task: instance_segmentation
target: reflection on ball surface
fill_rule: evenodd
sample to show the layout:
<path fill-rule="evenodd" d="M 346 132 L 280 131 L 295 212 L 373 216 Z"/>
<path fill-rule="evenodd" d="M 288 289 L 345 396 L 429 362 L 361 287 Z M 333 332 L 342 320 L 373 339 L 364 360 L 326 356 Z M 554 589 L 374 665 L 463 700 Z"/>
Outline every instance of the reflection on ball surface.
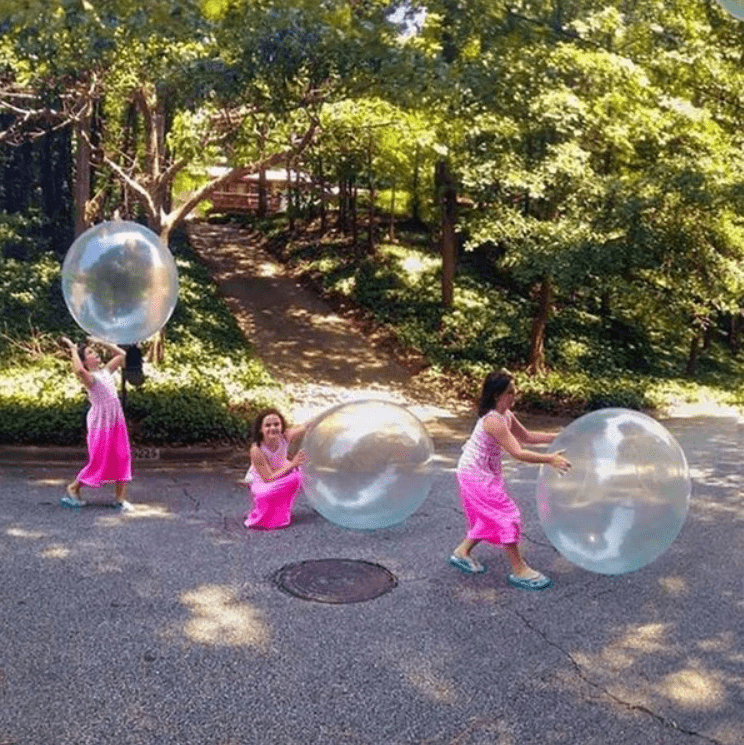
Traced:
<path fill-rule="evenodd" d="M 303 481 L 306 495 L 315 509 L 328 520 L 343 527 L 357 529 L 377 529 L 397 524 L 415 512 L 427 496 L 434 478 L 432 462 L 434 452 L 432 441 L 422 423 L 402 406 L 382 401 L 367 400 L 342 404 L 327 411 L 307 433 L 303 447 L 307 455 Z"/>
<path fill-rule="evenodd" d="M 551 452 L 563 450 L 573 468 L 562 477 L 549 466 L 541 466 L 537 488 L 537 509 L 544 531 L 555 548 L 571 562 L 588 570 L 604 574 L 620 574 L 641 568 L 660 556 L 672 543 L 681 529 L 687 513 L 691 489 L 688 466 L 684 453 L 674 437 L 658 422 L 639 412 L 614 408 L 592 412 L 571 423 L 555 440 L 550 448 Z"/>
<path fill-rule="evenodd" d="M 62 269 L 62 290 L 68 309 L 79 326 L 92 335 L 117 344 L 132 344 L 143 341 L 160 330 L 170 317 L 175 307 L 178 291 L 177 269 L 171 252 L 154 232 L 134 222 L 122 221 L 111 221 L 98 224 L 81 234 L 73 243 L 66 255 Z"/>

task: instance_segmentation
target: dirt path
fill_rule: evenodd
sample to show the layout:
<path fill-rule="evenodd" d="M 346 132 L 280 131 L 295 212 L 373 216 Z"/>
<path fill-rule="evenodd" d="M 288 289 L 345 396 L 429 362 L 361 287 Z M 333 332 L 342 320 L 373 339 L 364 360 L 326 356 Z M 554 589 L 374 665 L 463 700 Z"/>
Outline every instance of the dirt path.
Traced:
<path fill-rule="evenodd" d="M 428 398 L 429 392 L 418 385 L 409 371 L 395 360 L 389 352 L 374 344 L 350 319 L 340 316 L 316 294 L 300 285 L 257 243 L 255 233 L 238 227 L 191 222 L 189 226 L 189 237 L 192 245 L 207 266 L 245 335 L 276 379 L 284 383 L 294 403 L 290 416 L 294 422 L 304 421 L 336 403 L 363 398 L 381 398 L 405 405 L 424 422 L 438 447 L 461 445 L 468 435 L 475 420 L 471 408 L 455 398 L 445 404 Z M 744 411 L 705 399 L 692 405 L 681 401 L 669 407 L 663 416 L 671 418 L 722 417 L 736 419 L 744 428 Z M 531 429 L 557 429 L 571 420 L 520 413 L 520 418 Z"/>
<path fill-rule="evenodd" d="M 322 299 L 287 275 L 282 266 L 257 244 L 254 232 L 239 227 L 191 222 L 188 229 L 190 242 L 209 270 L 243 332 L 274 377 L 284 383 L 295 404 L 289 416 L 295 421 L 302 421 L 339 402 L 364 398 L 380 398 L 405 405 L 425 423 L 435 441 L 449 444 L 462 443 L 472 427 L 473 417 L 468 407 L 457 401 L 444 407 L 426 400 L 426 392 L 416 388 L 410 372 L 383 350 L 373 345 L 352 321 L 337 314 Z"/>

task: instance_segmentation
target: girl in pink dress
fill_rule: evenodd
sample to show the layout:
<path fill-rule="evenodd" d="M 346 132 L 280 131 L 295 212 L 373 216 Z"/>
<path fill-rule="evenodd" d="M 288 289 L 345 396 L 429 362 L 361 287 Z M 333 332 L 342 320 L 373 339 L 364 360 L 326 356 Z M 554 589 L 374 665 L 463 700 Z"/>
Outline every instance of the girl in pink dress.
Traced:
<path fill-rule="evenodd" d="M 483 385 L 478 412 L 478 420 L 469 439 L 464 445 L 456 470 L 460 493 L 469 528 L 465 538 L 455 549 L 448 562 L 464 573 L 473 574 L 484 572 L 486 568 L 471 556 L 471 550 L 481 541 L 503 545 L 513 571 L 507 578 L 509 583 L 521 589 L 540 590 L 551 586 L 551 580 L 525 563 L 518 546 L 522 531 L 521 517 L 518 507 L 508 492 L 502 472 L 502 451 L 523 462 L 540 464 L 547 463 L 563 474 L 571 465 L 563 456 L 561 452 L 544 454 L 522 448 L 523 444 L 550 444 L 558 433 L 543 433 L 527 430 L 511 411 L 517 393 L 513 377 L 506 372 L 492 372 L 486 378 Z"/>
<path fill-rule="evenodd" d="M 276 529 L 290 525 L 292 505 L 302 487 L 302 475 L 299 468 L 305 461 L 304 451 L 300 450 L 290 459 L 287 454 L 290 444 L 305 433 L 306 425 L 288 429 L 283 415 L 274 408 L 261 411 L 254 421 L 252 433 L 253 442 L 250 448 L 251 465 L 246 475 L 245 480 L 253 497 L 254 508 L 246 514 L 245 525 L 250 528 Z"/>
<path fill-rule="evenodd" d="M 73 371 L 87 391 L 91 406 L 87 414 L 87 443 L 89 460 L 87 464 L 67 487 L 67 495 L 60 500 L 62 505 L 68 507 L 83 507 L 88 503 L 80 497 L 81 486 L 97 488 L 106 483 L 115 482 L 115 501 L 112 506 L 123 507 L 127 481 L 131 481 L 131 454 L 128 433 L 122 408 L 117 394 L 113 372 L 122 366 L 126 357 L 125 351 L 116 345 L 89 337 L 86 344 L 76 345 L 65 336 L 61 339 L 70 349 Z M 91 344 L 99 344 L 113 354 L 112 358 L 104 365 Z"/>

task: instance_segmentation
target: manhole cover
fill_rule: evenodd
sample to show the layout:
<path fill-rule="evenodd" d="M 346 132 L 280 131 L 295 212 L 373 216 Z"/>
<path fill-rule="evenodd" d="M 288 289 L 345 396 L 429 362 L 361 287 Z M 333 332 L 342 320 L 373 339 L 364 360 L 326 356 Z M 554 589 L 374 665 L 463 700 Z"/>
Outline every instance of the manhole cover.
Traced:
<path fill-rule="evenodd" d="M 338 559 L 326 559 L 301 562 L 284 566 L 275 574 L 275 579 L 280 588 L 299 598 L 318 602 L 339 604 L 359 602 L 375 598 L 393 589 L 398 584 L 395 576 L 382 566 L 365 561 Z"/>

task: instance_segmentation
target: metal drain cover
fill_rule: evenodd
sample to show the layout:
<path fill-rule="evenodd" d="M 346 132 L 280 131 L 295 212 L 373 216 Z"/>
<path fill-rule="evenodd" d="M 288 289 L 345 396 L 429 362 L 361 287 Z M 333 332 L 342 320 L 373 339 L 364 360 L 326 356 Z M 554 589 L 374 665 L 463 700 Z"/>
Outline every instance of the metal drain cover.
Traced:
<path fill-rule="evenodd" d="M 340 604 L 359 602 L 372 599 L 391 591 L 397 584 L 397 580 L 393 574 L 380 565 L 365 561 L 341 559 L 324 559 L 300 562 L 282 567 L 275 575 L 275 580 L 280 588 L 297 597 L 318 602 Z"/>

